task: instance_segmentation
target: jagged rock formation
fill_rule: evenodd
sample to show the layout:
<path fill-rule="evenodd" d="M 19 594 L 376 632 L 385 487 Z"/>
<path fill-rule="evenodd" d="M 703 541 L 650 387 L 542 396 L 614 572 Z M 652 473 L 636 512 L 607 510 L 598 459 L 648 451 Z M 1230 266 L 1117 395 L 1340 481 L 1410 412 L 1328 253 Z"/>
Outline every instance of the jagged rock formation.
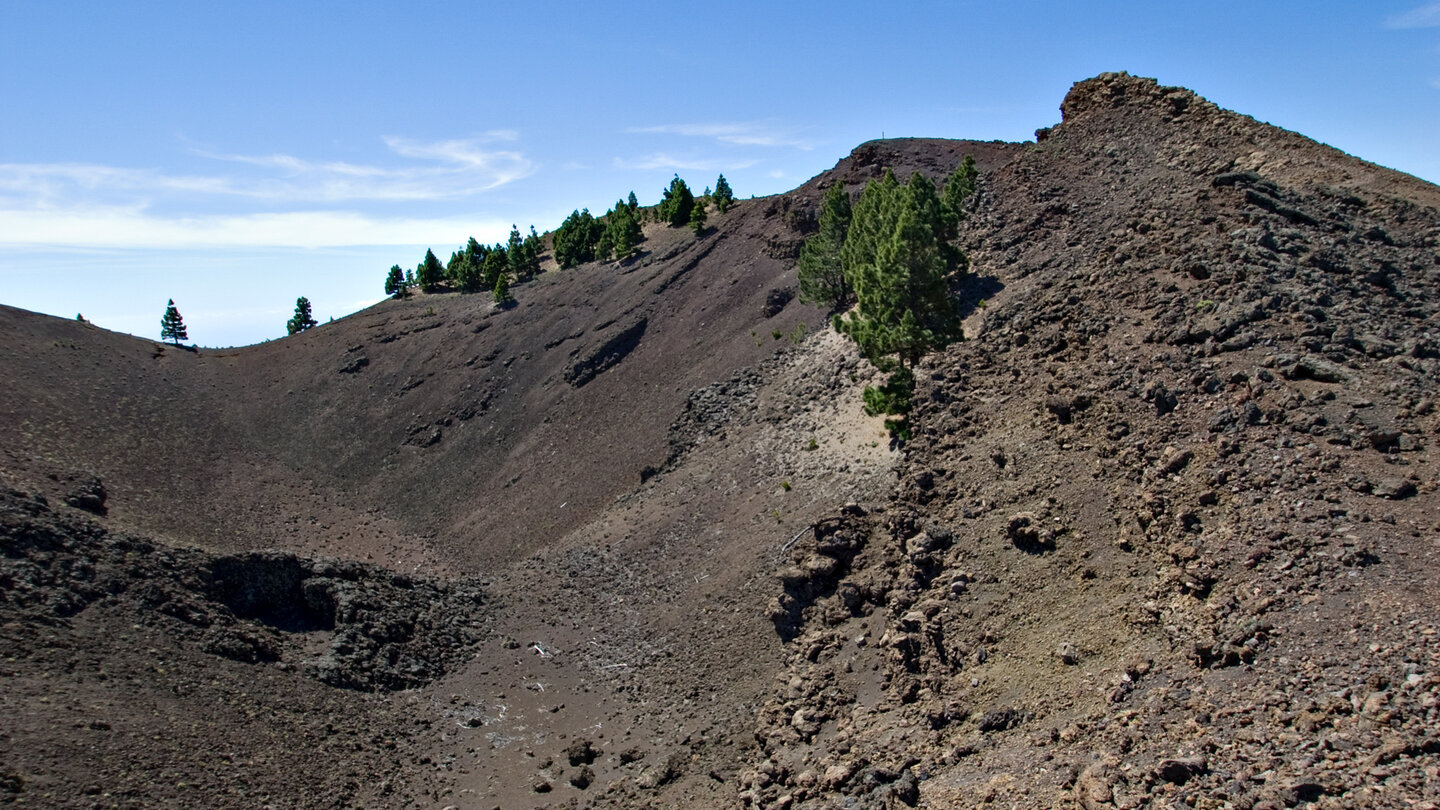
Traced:
<path fill-rule="evenodd" d="M 917 396 L 917 435 L 907 450 L 895 499 L 867 515 L 842 517 L 854 551 L 835 556 L 826 524 L 791 552 L 800 569 L 781 576 L 787 594 L 802 571 L 824 595 L 802 610 L 806 621 L 756 732 L 768 755 L 742 778 L 751 806 L 832 807 L 853 799 L 864 805 L 1145 807 L 1407 806 L 1440 798 L 1435 722 L 1440 688 L 1437 475 L 1440 277 L 1440 217 L 1434 188 L 1217 108 L 1186 91 L 1119 74 L 1079 83 L 1063 104 L 1064 120 L 1017 160 L 984 178 L 984 197 L 966 229 L 967 247 L 991 300 L 969 318 L 970 339 L 927 364 Z"/>

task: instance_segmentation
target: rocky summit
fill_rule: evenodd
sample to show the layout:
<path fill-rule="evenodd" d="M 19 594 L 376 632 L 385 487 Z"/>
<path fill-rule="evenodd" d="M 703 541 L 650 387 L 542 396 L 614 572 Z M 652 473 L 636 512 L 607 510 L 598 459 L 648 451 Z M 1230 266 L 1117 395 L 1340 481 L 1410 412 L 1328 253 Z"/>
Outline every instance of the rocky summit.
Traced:
<path fill-rule="evenodd" d="M 1211 104 L 1190 91 L 1117 72 L 1077 83 L 1061 104 L 1061 121 L 1023 144 L 917 139 L 871 141 L 799 189 L 713 214 L 708 234 L 648 223 L 638 256 L 547 271 L 513 288 L 516 307 L 453 292 L 399 298 L 283 340 L 241 349 L 188 350 L 4 307 L 0 318 L 0 803 L 38 807 L 618 807 L 1427 808 L 1440 798 L 1440 188 Z M 980 174 L 958 230 L 970 270 L 952 289 L 966 337 L 920 362 L 906 442 L 862 409 L 861 390 L 882 378 L 820 310 L 796 299 L 796 260 L 831 184 L 855 194 L 887 170 L 942 181 L 969 155 Z"/>

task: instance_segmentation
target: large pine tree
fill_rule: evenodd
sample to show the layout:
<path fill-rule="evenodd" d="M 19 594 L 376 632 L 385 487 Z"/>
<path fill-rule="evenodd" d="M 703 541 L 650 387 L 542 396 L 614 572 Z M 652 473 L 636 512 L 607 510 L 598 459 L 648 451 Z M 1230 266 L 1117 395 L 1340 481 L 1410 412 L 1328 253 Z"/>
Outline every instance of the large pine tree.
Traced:
<path fill-rule="evenodd" d="M 843 253 L 847 279 L 855 291 L 858 306 L 845 317 L 836 316 L 836 328 L 854 339 L 871 363 L 892 375 L 884 386 L 865 390 L 866 411 L 902 416 L 886 422 L 893 435 L 902 439 L 909 435 L 907 414 L 913 387 L 913 370 L 925 354 L 961 338 L 959 318 L 948 290 L 953 274 L 964 264 L 964 256 L 946 240 L 946 213 L 933 184 L 918 172 L 902 187 L 888 170 L 885 176 L 868 184 L 853 212 L 852 224 Z"/>
<path fill-rule="evenodd" d="M 822 202 L 817 232 L 808 238 L 802 247 L 798 267 L 800 298 L 803 302 L 830 307 L 832 311 L 844 311 L 853 301 L 853 291 L 845 278 L 841 256 L 851 221 L 852 213 L 850 200 L 842 182 L 836 181 L 827 189 Z"/>

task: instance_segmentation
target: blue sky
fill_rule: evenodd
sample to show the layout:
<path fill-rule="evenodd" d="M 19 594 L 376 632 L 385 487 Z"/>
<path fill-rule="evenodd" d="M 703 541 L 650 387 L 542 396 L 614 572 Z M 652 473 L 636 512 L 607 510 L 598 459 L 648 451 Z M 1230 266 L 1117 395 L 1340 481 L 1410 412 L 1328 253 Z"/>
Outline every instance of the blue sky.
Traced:
<path fill-rule="evenodd" d="M 1193 89 L 1213 101 L 1435 183 L 1440 169 L 1440 2 L 1120 2 L 781 3 L 333 2 L 4 2 L 0 17 L 0 303 L 73 318 L 77 312 L 103 327 L 156 338 L 166 300 L 174 297 L 195 342 L 215 347 L 281 337 L 297 296 L 309 296 L 319 319 L 342 316 L 379 299 L 389 265 L 414 266 L 429 246 L 443 259 L 469 237 L 500 242 L 513 223 L 550 230 L 576 207 L 602 212 L 632 189 L 648 205 L 677 172 L 699 190 L 724 173 L 739 197 L 786 191 L 832 165 L 863 140 L 898 135 L 1020 140 L 1059 120 L 1058 105 L 1073 81 L 1119 69 Z"/>

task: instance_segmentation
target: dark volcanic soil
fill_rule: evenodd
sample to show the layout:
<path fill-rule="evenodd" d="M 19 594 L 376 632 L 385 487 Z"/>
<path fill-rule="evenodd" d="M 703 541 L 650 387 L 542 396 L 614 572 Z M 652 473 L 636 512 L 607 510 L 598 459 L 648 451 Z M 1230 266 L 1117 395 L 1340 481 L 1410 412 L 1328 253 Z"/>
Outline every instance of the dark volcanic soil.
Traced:
<path fill-rule="evenodd" d="M 1440 390 L 1440 190 L 1143 79 L 1116 73 L 1078 84 L 1062 104 L 1064 121 L 1027 145 L 897 139 L 861 145 L 835 169 L 787 195 L 740 203 L 708 236 L 654 229 L 638 261 L 549 273 L 516 289 L 521 306 L 498 312 L 476 297 L 443 294 L 393 301 L 294 338 L 246 349 L 190 352 L 0 307 L 0 704 L 0 801 L 34 806 L 573 807 L 1435 807 L 1440 800 L 1440 498 Z M 853 191 L 888 167 L 943 177 L 969 152 L 982 166 L 982 190 L 961 231 L 975 274 L 957 289 L 969 338 L 923 364 L 913 441 L 897 452 L 858 401 L 873 372 L 815 311 L 793 302 L 766 317 L 771 292 L 794 286 L 793 262 L 825 184 L 840 179 Z"/>

